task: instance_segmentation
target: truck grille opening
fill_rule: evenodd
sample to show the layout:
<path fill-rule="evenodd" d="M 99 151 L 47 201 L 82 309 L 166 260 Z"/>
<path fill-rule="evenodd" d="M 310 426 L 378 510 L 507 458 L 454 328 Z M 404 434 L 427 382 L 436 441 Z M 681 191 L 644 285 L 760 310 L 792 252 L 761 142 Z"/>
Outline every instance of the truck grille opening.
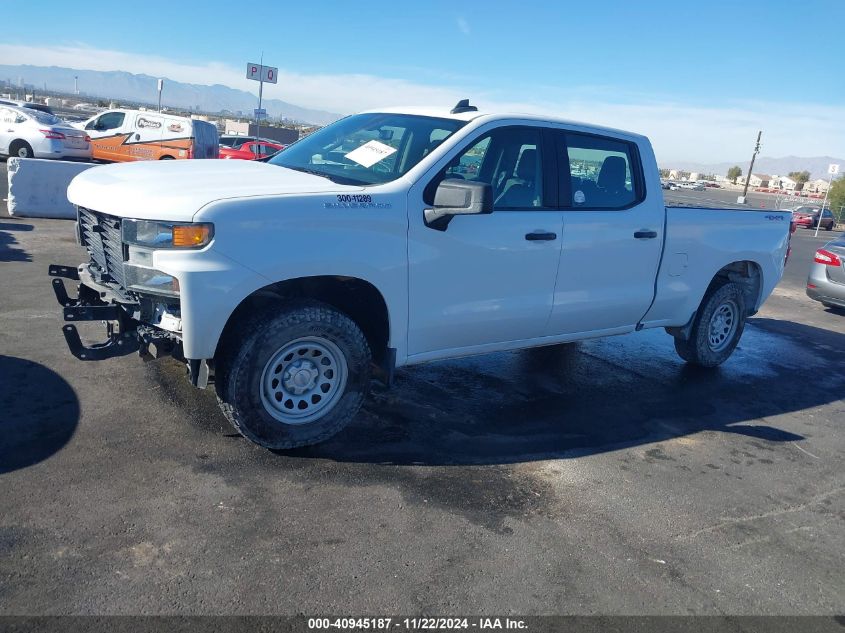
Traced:
<path fill-rule="evenodd" d="M 82 207 L 78 207 L 78 223 L 80 240 L 91 256 L 93 264 L 101 275 L 102 281 L 116 283 L 122 288 L 126 288 L 124 268 L 125 255 L 121 235 L 121 218 L 92 211 Z"/>

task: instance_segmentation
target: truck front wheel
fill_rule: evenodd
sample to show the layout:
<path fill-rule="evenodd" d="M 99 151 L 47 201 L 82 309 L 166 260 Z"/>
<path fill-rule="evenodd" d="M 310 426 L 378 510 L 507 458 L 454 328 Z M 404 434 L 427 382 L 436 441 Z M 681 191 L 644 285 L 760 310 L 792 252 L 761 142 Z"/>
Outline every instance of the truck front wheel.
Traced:
<path fill-rule="evenodd" d="M 369 390 L 371 351 L 361 330 L 349 317 L 327 305 L 311 301 L 287 304 L 276 310 L 263 313 L 243 325 L 239 339 L 228 345 L 220 358 L 217 385 L 218 401 L 223 412 L 238 432 L 253 442 L 270 449 L 288 449 L 318 443 L 336 434 L 352 420 L 359 410 Z"/>
<path fill-rule="evenodd" d="M 729 358 L 738 344 L 743 332 L 747 314 L 744 295 L 738 283 L 730 282 L 708 291 L 703 300 L 696 316 L 688 340 L 675 337 L 675 348 L 680 357 L 689 363 L 706 367 L 716 367 Z"/>

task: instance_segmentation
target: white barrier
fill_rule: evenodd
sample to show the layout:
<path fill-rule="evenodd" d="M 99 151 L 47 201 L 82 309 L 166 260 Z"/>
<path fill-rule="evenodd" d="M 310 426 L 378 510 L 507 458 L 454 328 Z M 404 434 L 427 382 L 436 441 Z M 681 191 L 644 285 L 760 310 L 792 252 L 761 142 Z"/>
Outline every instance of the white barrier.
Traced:
<path fill-rule="evenodd" d="M 91 163 L 38 159 L 9 158 L 7 163 L 8 179 L 8 207 L 9 215 L 27 217 L 58 218 L 76 218 L 76 210 L 67 198 L 67 189 L 70 182 L 75 176 L 85 170 L 95 166 Z"/>

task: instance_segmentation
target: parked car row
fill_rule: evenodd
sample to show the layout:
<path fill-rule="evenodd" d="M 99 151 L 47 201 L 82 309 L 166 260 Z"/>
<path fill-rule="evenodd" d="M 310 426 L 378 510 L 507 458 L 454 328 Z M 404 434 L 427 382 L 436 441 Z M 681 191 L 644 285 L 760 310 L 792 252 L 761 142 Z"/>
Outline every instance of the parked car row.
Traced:
<path fill-rule="evenodd" d="M 705 191 L 705 184 L 700 182 L 685 182 L 663 181 L 661 183 L 662 189 L 671 190 L 678 190 L 682 189 L 700 191 Z"/>
<path fill-rule="evenodd" d="M 753 191 L 763 193 L 773 193 L 775 194 L 809 198 L 814 199 L 824 199 L 824 193 L 813 193 L 801 191 L 792 191 L 773 188 L 756 187 Z"/>
<path fill-rule="evenodd" d="M 92 155 L 91 140 L 88 134 L 75 128 L 54 115 L 37 109 L 0 104 L 0 154 L 23 158 L 90 159 Z"/>
<path fill-rule="evenodd" d="M 185 117 L 143 110 L 111 109 L 95 114 L 88 119 L 77 123 L 69 123 L 53 115 L 47 106 L 25 102 L 0 101 L 0 118 L 3 128 L 0 132 L 0 154 L 25 158 L 48 158 L 124 162 L 146 160 L 213 158 L 255 160 L 268 158 L 287 146 L 272 139 L 249 136 L 218 136 L 217 129 L 212 123 Z"/>

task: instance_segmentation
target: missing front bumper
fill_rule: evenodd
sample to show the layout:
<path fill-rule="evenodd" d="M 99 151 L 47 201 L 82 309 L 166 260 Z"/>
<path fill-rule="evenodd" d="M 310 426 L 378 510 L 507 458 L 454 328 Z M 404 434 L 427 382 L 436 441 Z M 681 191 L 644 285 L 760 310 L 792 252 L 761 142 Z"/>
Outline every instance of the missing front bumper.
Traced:
<path fill-rule="evenodd" d="M 94 361 L 123 356 L 136 352 L 144 361 L 170 356 L 186 363 L 190 383 L 199 388 L 205 388 L 210 382 L 209 364 L 203 359 L 185 359 L 182 352 L 181 340 L 171 332 L 138 320 L 130 315 L 142 313 L 138 304 L 119 302 L 112 291 L 89 280 L 87 276 L 80 277 L 80 272 L 85 273 L 84 267 L 79 269 L 52 264 L 47 272 L 53 278 L 52 285 L 58 303 L 62 306 L 64 321 L 102 321 L 105 325 L 107 338 L 104 342 L 87 346 L 83 344 L 75 325 L 67 324 L 61 328 L 70 352 L 79 360 Z M 69 297 L 63 279 L 79 281 L 77 298 Z"/>
<path fill-rule="evenodd" d="M 47 273 L 53 278 L 52 285 L 57 301 L 63 308 L 64 321 L 103 321 L 106 325 L 107 341 L 89 346 L 83 345 L 75 324 L 66 324 L 61 328 L 69 349 L 76 358 L 87 361 L 100 360 L 127 355 L 140 350 L 142 340 L 138 330 L 139 323 L 130 317 L 119 304 L 102 302 L 99 291 L 79 283 L 77 299 L 68 295 L 63 279 L 76 281 L 80 279 L 77 269 L 65 266 L 51 265 Z"/>

